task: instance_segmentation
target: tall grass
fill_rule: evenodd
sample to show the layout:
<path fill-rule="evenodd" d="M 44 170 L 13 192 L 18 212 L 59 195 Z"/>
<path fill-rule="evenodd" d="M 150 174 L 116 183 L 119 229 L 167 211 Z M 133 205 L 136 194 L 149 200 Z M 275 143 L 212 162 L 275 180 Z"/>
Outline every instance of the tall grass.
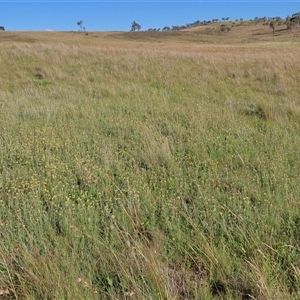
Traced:
<path fill-rule="evenodd" d="M 298 48 L 292 45 L 285 48 L 272 45 L 250 46 L 203 46 L 184 52 L 179 46 L 159 49 L 152 45 L 125 48 L 44 43 L 7 43 L 0 49 L 0 58 L 3 72 L 0 87 L 0 298 L 12 299 L 298 299 L 300 287 L 299 250 L 299 219 L 300 191 L 299 130 L 300 120 Z"/>

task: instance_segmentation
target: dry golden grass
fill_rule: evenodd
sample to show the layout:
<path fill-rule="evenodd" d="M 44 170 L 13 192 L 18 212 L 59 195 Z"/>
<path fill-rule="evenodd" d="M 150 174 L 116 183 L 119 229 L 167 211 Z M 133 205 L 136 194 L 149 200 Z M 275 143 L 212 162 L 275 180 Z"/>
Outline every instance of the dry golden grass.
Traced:
<path fill-rule="evenodd" d="M 256 25 L 247 25 L 247 22 L 240 26 L 237 21 L 235 26 L 227 22 L 227 26 L 231 27 L 231 31 L 227 34 L 220 32 L 219 28 L 222 23 L 206 25 L 180 31 L 150 32 L 88 32 L 87 33 L 79 32 L 0 32 L 0 43 L 5 44 L 9 42 L 22 43 L 45 43 L 50 44 L 55 43 L 59 43 L 67 45 L 72 45 L 97 46 L 103 48 L 110 47 L 135 48 L 139 48 L 146 45 L 152 49 L 160 49 L 178 47 L 182 50 L 188 51 L 188 49 L 198 50 L 199 46 L 208 44 L 221 45 L 244 45 L 276 43 L 283 44 L 295 44 L 299 43 L 300 29 L 294 33 L 286 29 L 286 25 L 277 26 L 275 35 L 268 25 L 263 25 L 260 23 Z"/>
<path fill-rule="evenodd" d="M 299 88 L 299 36 L 283 30 L 273 34 L 270 28 L 257 25 L 234 27 L 227 35 L 206 26 L 178 32 L 76 32 L 0 32 L 0 59 L 2 76 L 0 82 L 0 257 L 0 296 L 8 295 L 15 299 L 249 299 L 281 299 L 299 296 L 300 285 L 299 266 L 299 217 L 295 208 L 299 201 L 299 137 L 300 115 Z"/>

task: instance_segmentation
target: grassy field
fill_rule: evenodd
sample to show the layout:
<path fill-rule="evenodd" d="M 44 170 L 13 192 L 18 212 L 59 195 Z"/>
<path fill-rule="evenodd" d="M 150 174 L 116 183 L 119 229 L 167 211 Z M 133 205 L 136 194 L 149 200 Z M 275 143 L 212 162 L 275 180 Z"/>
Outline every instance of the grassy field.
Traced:
<path fill-rule="evenodd" d="M 235 27 L 226 35 L 214 29 L 197 28 L 190 31 L 157 33 L 149 32 L 124 33 L 32 32 L 0 32 L 0 239 L 0 299 L 55 299 L 59 300 L 76 299 L 259 299 L 300 299 L 300 96 L 299 34 L 281 30 L 274 34 L 270 28 L 260 25 Z"/>

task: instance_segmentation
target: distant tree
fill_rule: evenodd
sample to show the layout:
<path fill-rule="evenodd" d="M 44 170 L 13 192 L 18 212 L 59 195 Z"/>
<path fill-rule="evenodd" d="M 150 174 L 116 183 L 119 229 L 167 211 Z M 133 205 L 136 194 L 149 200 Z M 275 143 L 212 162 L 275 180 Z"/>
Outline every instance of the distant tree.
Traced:
<path fill-rule="evenodd" d="M 2 31 L 6 31 L 5 30 L 4 26 L 0 26 L 0 30 Z"/>
<path fill-rule="evenodd" d="M 292 16 L 292 18 L 296 17 L 300 17 L 300 12 L 296 12 L 298 13 L 293 13 Z"/>
<path fill-rule="evenodd" d="M 227 22 L 229 19 L 229 17 L 226 17 Z"/>
<path fill-rule="evenodd" d="M 291 24 L 287 25 L 287 29 L 289 29 L 293 32 L 292 33 L 296 32 L 296 31 L 299 27 L 300 26 L 299 22 L 297 23 L 289 23 Z"/>
<path fill-rule="evenodd" d="M 291 18 L 290 19 L 291 22 L 300 22 L 300 12 L 298 13 L 293 14 Z"/>
<path fill-rule="evenodd" d="M 80 28 L 81 32 L 82 31 L 83 23 L 83 21 L 81 20 L 77 22 L 77 24 Z"/>
<path fill-rule="evenodd" d="M 223 32 L 225 32 L 227 34 L 230 30 L 230 28 L 223 24 L 220 26 L 220 31 Z"/>
<path fill-rule="evenodd" d="M 133 22 L 131 26 L 131 30 L 129 31 L 136 31 L 136 30 L 140 31 L 141 27 L 141 25 L 134 21 Z"/>
<path fill-rule="evenodd" d="M 269 24 L 270 27 L 273 31 L 273 35 L 275 33 L 276 27 L 275 20 L 271 20 Z"/>
<path fill-rule="evenodd" d="M 160 28 L 156 29 L 157 28 L 149 28 L 148 31 L 154 31 L 159 32 L 160 30 Z"/>
<path fill-rule="evenodd" d="M 287 29 L 290 29 L 292 32 L 293 33 L 299 28 L 300 24 L 300 12 L 298 13 L 296 13 L 291 16 L 293 17 L 287 16 L 286 21 Z"/>
<path fill-rule="evenodd" d="M 136 27 L 136 28 L 139 32 L 141 29 L 141 25 L 137 24 Z"/>
<path fill-rule="evenodd" d="M 171 29 L 170 27 L 166 26 L 164 27 L 163 27 L 162 31 L 167 31 Z"/>
<path fill-rule="evenodd" d="M 134 21 L 131 26 L 130 32 L 131 31 L 135 31 L 136 30 L 135 23 L 137 22 Z"/>

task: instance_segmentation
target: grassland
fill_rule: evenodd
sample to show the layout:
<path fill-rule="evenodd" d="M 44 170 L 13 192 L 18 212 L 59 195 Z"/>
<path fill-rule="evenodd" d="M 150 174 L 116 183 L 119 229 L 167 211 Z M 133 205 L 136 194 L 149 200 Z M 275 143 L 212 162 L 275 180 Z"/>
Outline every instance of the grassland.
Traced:
<path fill-rule="evenodd" d="M 164 33 L 77 33 L 4 32 L 0 34 L 0 239 L 0 299 L 247 299 L 300 299 L 300 292 L 300 214 L 300 99 L 299 36 L 283 31 L 273 35 L 269 28 L 257 25 L 234 28 L 227 35 L 203 28 L 186 32 Z"/>

